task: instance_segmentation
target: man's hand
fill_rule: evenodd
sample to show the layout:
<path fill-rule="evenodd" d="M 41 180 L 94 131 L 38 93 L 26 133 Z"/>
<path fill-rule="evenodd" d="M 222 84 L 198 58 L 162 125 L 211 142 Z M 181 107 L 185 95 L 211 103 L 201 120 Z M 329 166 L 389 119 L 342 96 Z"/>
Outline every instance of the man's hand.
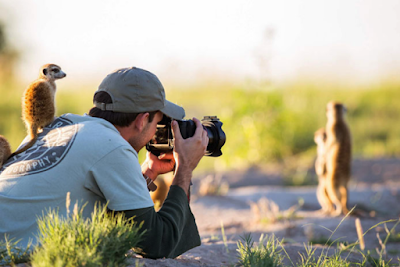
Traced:
<path fill-rule="evenodd" d="M 183 139 L 180 132 L 178 123 L 175 121 L 172 122 L 172 130 L 174 138 L 174 156 L 176 164 L 176 170 L 173 185 L 178 185 L 183 188 L 188 195 L 188 192 L 192 175 L 192 171 L 196 168 L 199 162 L 204 155 L 209 141 L 207 133 L 204 129 L 201 123 L 198 119 L 194 118 L 192 119 L 196 124 L 196 130 L 193 136 L 187 139 Z"/>
<path fill-rule="evenodd" d="M 174 157 L 172 153 L 161 154 L 161 155 L 157 157 L 157 156 L 149 152 L 147 152 L 146 156 L 146 160 L 143 162 L 142 167 L 142 173 L 146 175 L 154 181 L 157 177 L 158 175 L 170 172 L 170 171 L 174 170 L 175 165 L 175 161 Z"/>

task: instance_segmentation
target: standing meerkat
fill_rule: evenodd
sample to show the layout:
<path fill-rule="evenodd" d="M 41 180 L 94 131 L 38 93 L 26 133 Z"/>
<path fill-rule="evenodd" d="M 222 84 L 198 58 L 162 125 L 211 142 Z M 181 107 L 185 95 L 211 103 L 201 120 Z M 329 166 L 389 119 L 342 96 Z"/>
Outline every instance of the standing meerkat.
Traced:
<path fill-rule="evenodd" d="M 326 188 L 326 133 L 325 128 L 321 128 L 314 132 L 314 140 L 317 145 L 317 157 L 315 163 L 315 170 L 318 177 L 317 198 L 322 208 L 322 212 L 329 214 L 333 211 L 333 206 L 332 202 L 329 197 Z"/>
<path fill-rule="evenodd" d="M 11 148 L 9 143 L 4 136 L 0 135 L 0 169 L 4 163 L 9 157 L 11 154 Z"/>
<path fill-rule="evenodd" d="M 22 100 L 22 118 L 26 126 L 28 135 L 31 140 L 21 148 L 14 152 L 11 157 L 25 151 L 34 145 L 37 139 L 38 131 L 48 125 L 54 120 L 55 112 L 55 97 L 56 87 L 55 80 L 63 78 L 67 75 L 62 71 L 60 67 L 54 64 L 45 64 L 40 70 L 38 79 L 31 83 L 25 91 Z"/>
<path fill-rule="evenodd" d="M 350 177 L 351 167 L 351 140 L 350 131 L 346 122 L 345 121 L 345 116 L 346 108 L 340 103 L 332 101 L 327 104 L 326 116 L 327 114 L 326 135 L 326 187 L 329 198 L 334 204 L 336 208 L 332 215 L 348 214 L 347 204 L 348 198 L 348 192 L 347 188 Z"/>

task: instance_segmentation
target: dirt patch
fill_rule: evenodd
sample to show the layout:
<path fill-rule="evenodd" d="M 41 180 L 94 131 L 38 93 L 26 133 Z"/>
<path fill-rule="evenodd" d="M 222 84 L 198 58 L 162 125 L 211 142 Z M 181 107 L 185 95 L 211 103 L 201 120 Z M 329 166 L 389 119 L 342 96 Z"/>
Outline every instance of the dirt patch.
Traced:
<path fill-rule="evenodd" d="M 131 259 L 133 267 L 137 261 L 146 266 L 233 266 L 238 263 L 237 242 L 250 233 L 256 243 L 261 235 L 273 235 L 280 240 L 285 240 L 284 248 L 290 259 L 286 259 L 285 264 L 291 266 L 300 260 L 299 252 L 305 253 L 305 244 L 313 240 L 335 241 L 344 245 L 353 243 L 358 240 L 355 224 L 356 217 L 360 218 L 365 235 L 365 242 L 366 250 L 374 251 L 382 248 L 379 239 L 384 240 L 387 235 L 385 228 L 391 229 L 395 222 L 381 223 L 387 221 L 399 219 L 400 208 L 400 159 L 378 159 L 376 160 L 354 160 L 353 165 L 353 172 L 349 198 L 349 207 L 355 207 L 357 216 L 326 217 L 319 212 L 319 205 L 315 194 L 316 186 L 300 187 L 284 187 L 278 171 L 270 172 L 260 169 L 253 169 L 246 171 L 225 173 L 222 178 L 229 183 L 231 188 L 225 196 L 194 196 L 191 205 L 202 239 L 202 245 L 187 252 L 176 259 L 161 259 L 157 260 L 143 259 Z M 287 215 L 268 221 L 274 214 L 257 214 L 252 206 L 266 199 L 273 204 L 278 213 Z M 392 263 L 398 262 L 397 258 L 400 253 L 400 242 L 388 242 L 386 246 L 387 258 L 392 258 Z M 316 245 L 315 255 L 323 253 L 333 254 L 337 245 Z M 361 260 L 360 254 L 348 251 L 342 256 L 352 261 L 356 262 Z M 199 184 L 195 180 L 194 191 Z M 265 221 L 259 221 L 264 216 Z"/>

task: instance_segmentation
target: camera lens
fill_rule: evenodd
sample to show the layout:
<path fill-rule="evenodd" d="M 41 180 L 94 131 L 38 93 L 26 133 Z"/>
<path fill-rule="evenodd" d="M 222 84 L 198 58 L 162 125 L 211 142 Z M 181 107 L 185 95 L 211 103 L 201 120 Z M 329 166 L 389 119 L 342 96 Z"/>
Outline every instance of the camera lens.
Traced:
<path fill-rule="evenodd" d="M 206 130 L 209 138 L 209 143 L 207 147 L 206 155 L 209 156 L 217 157 L 222 155 L 221 147 L 225 144 L 226 140 L 226 136 L 223 130 L 222 129 L 222 125 L 223 123 L 216 117 L 210 117 L 208 116 L 203 118 L 202 122 L 203 126 Z"/>
<path fill-rule="evenodd" d="M 205 155 L 208 156 L 217 157 L 222 155 L 221 148 L 225 144 L 226 138 L 224 131 L 222 129 L 222 122 L 215 116 L 205 116 L 202 120 L 203 127 L 207 132 L 208 137 L 209 141 Z M 192 120 L 184 120 L 182 121 L 178 121 L 182 137 L 185 139 L 193 136 L 195 132 L 196 128 L 196 123 Z"/>

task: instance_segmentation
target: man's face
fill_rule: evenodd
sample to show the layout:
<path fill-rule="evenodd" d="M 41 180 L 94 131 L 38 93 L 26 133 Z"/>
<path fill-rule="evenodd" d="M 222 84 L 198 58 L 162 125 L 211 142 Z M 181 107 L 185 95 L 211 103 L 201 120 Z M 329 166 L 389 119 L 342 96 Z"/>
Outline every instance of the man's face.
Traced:
<path fill-rule="evenodd" d="M 157 112 L 154 117 L 152 121 L 150 123 L 148 117 L 143 128 L 139 135 L 137 135 L 134 137 L 130 138 L 129 142 L 136 151 L 139 152 L 154 136 L 157 129 L 157 124 L 162 120 L 163 116 L 162 112 Z"/>
<path fill-rule="evenodd" d="M 147 144 L 154 136 L 156 132 L 157 128 L 157 124 L 162 120 L 163 116 L 164 115 L 160 112 L 157 112 L 152 121 L 150 122 L 147 121 L 147 123 L 143 129 L 143 134 L 146 136 L 144 137 L 146 141 L 145 144 Z"/>

